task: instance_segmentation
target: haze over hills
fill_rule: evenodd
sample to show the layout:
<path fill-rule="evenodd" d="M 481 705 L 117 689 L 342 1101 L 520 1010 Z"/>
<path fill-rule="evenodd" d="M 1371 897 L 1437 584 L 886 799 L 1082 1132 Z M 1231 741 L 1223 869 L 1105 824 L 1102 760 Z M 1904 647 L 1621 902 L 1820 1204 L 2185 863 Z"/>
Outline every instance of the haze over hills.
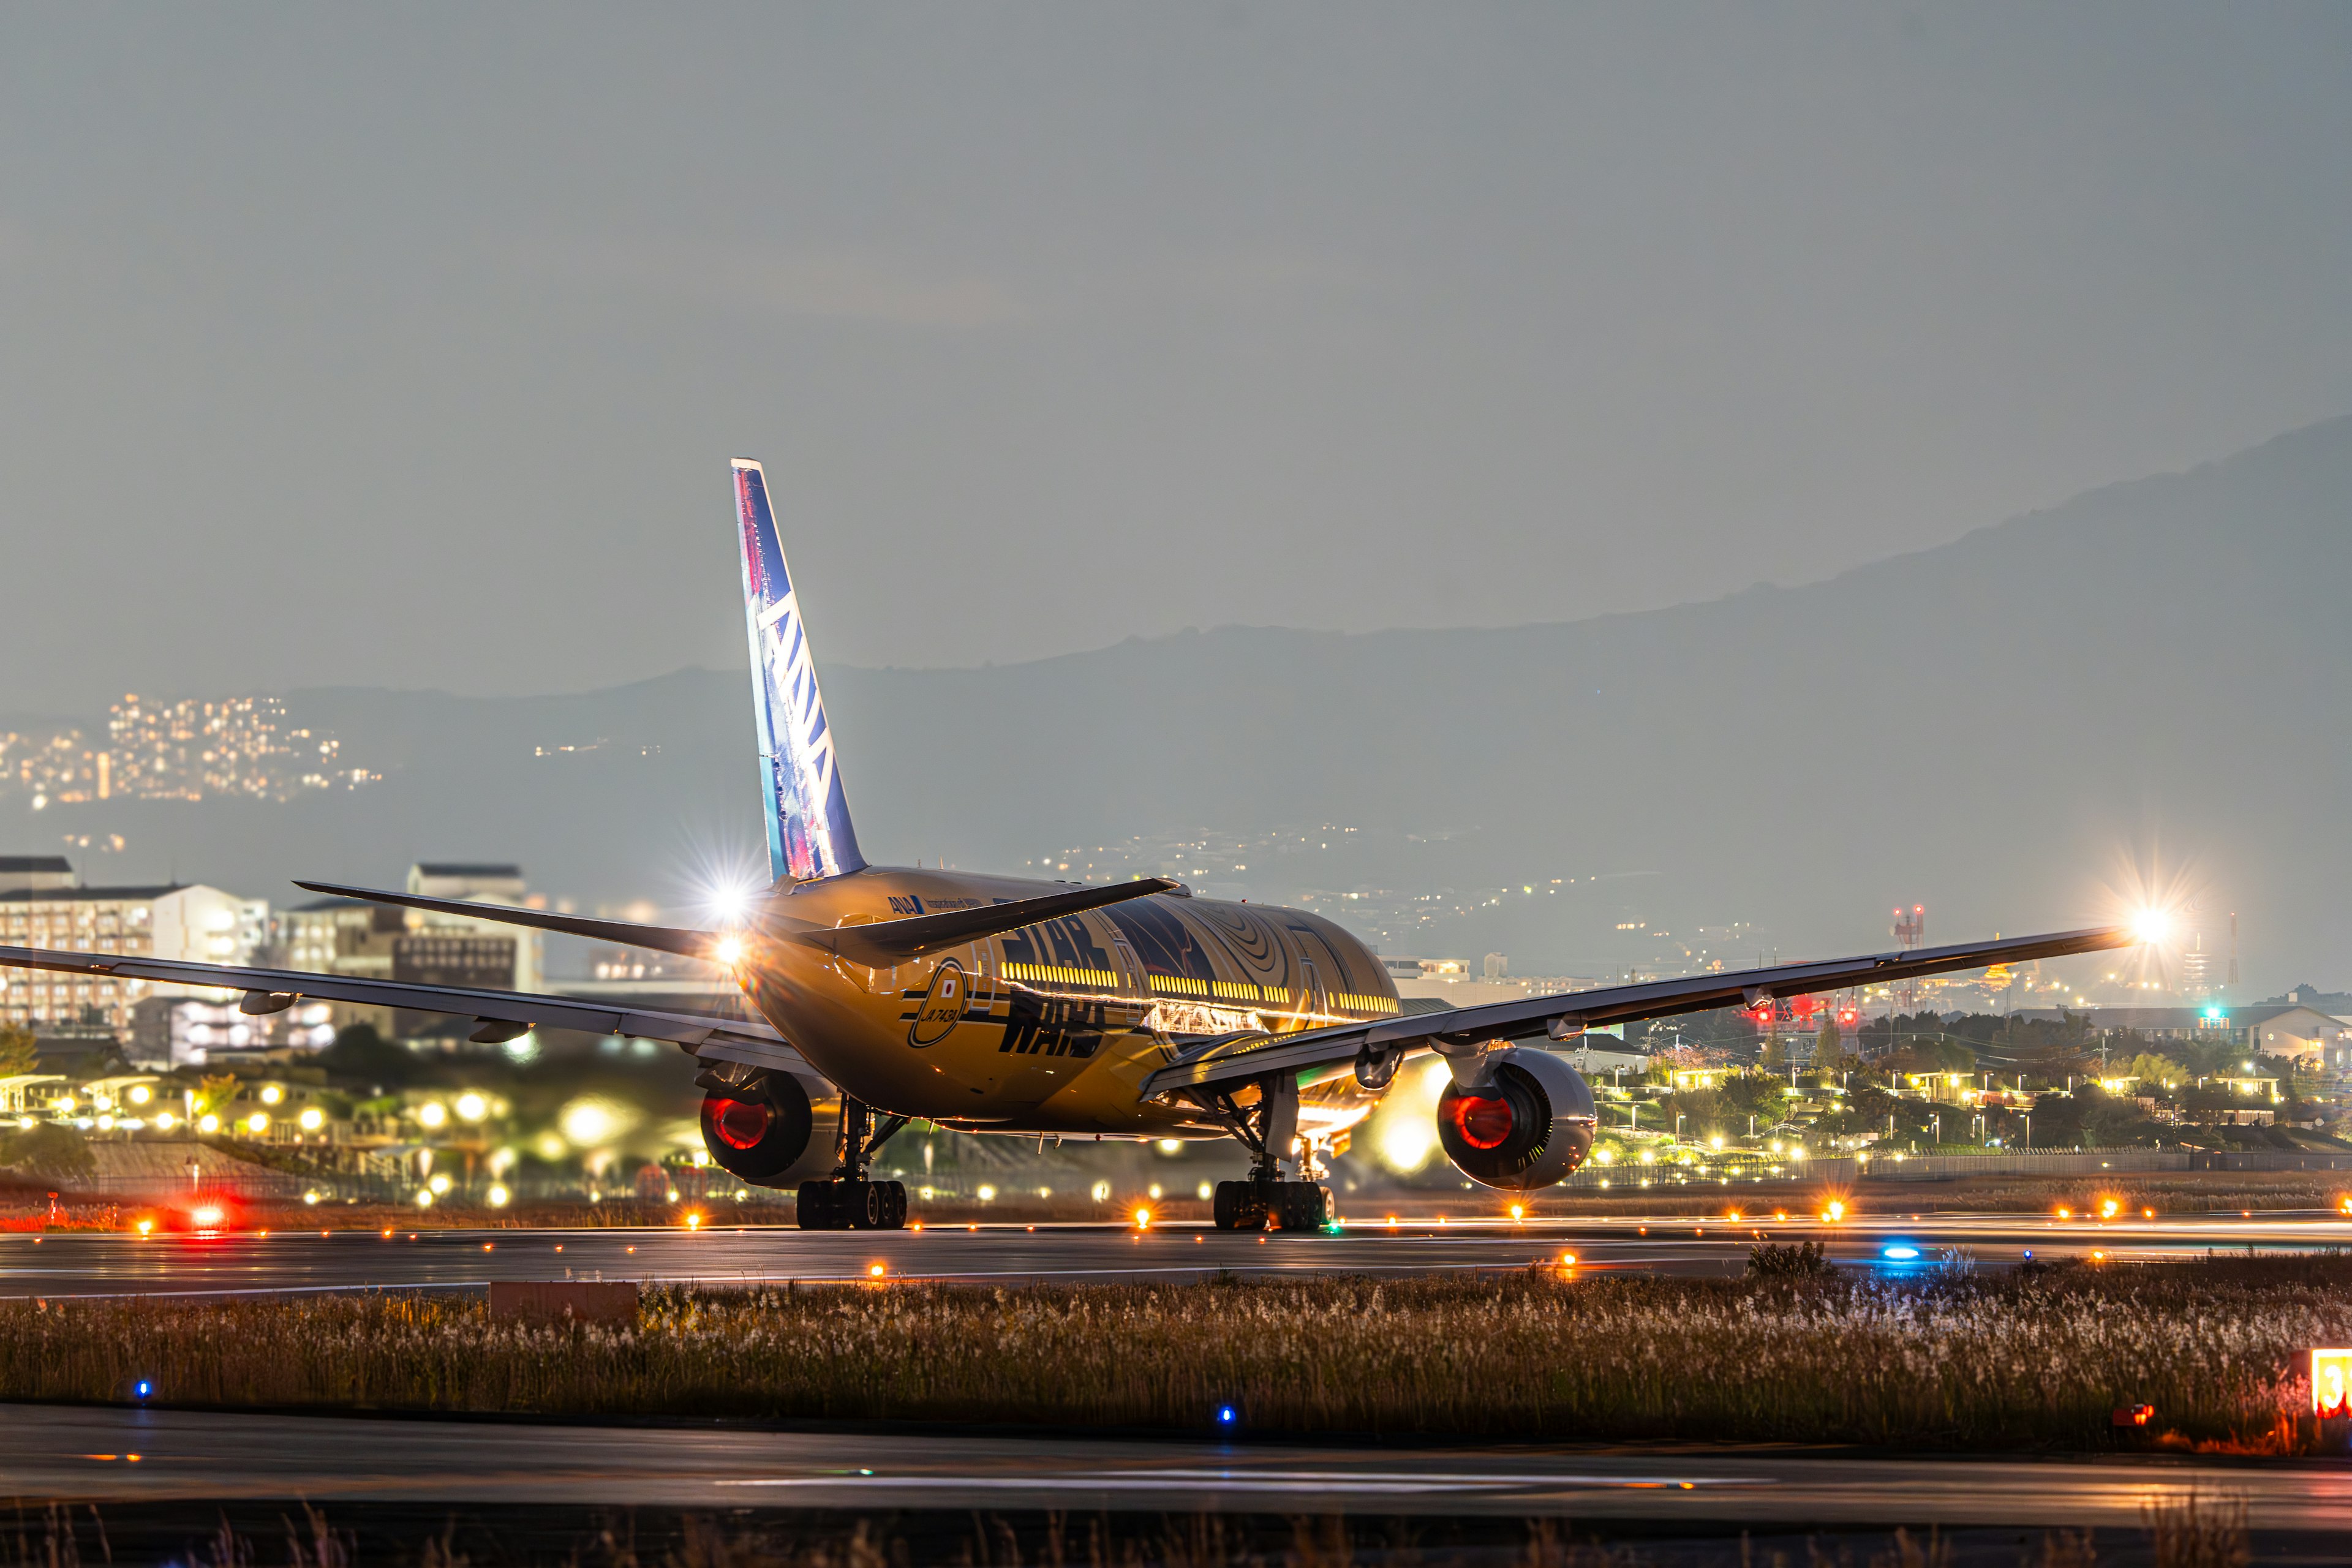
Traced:
<path fill-rule="evenodd" d="M 1727 957 L 1858 950 L 1883 944 L 1891 904 L 1927 903 L 1929 940 L 2078 924 L 2109 916 L 2133 861 L 2196 893 L 2210 932 L 2241 913 L 2246 995 L 2345 976 L 2352 849 L 2343 830 L 2352 649 L 2339 600 L 2352 575 L 2352 417 L 2307 428 L 2194 471 L 2130 482 L 1818 584 L 1633 615 L 1505 629 L 1338 634 L 1227 626 L 1016 666 L 971 669 L 824 668 L 849 795 L 869 858 L 1011 869 L 1073 847 L 1200 832 L 1263 843 L 1256 858 L 1181 869 L 1271 899 L 1315 889 L 1455 890 L 1456 914 L 1391 950 L 1510 952 L 1522 973 L 1652 961 L 1703 924 Z M 344 758 L 383 773 L 379 784 L 286 803 L 112 801 L 31 812 L 21 794 L 0 800 L 0 850 L 48 850 L 65 835 L 124 836 L 120 856 L 75 849 L 93 880 L 180 874 L 282 900 L 292 874 L 389 881 L 417 856 L 516 858 L 549 892 L 587 903 L 688 902 L 700 869 L 759 853 L 745 676 L 698 669 L 583 696 L 504 700 L 354 689 L 288 692 L 289 710 L 342 737 Z M 826 584 L 802 584 L 823 658 Z"/>

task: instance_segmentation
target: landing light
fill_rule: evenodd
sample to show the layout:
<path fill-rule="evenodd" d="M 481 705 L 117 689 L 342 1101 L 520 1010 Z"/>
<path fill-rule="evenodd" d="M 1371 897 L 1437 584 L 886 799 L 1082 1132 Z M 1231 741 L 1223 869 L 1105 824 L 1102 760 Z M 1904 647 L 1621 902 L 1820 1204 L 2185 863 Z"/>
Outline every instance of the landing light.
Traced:
<path fill-rule="evenodd" d="M 743 944 L 740 939 L 730 936 L 723 939 L 718 943 L 714 951 L 715 959 L 722 965 L 731 966 L 740 962 L 743 955 Z"/>
<path fill-rule="evenodd" d="M 2143 909 L 2129 921 L 2132 931 L 2142 944 L 2155 945 L 2165 942 L 2172 934 L 2175 925 L 2174 918 L 2168 911 L 2154 909 Z"/>
<path fill-rule="evenodd" d="M 224 1215 L 219 1207 L 207 1206 L 194 1210 L 191 1217 L 194 1225 L 200 1228 L 216 1228 L 222 1222 Z"/>

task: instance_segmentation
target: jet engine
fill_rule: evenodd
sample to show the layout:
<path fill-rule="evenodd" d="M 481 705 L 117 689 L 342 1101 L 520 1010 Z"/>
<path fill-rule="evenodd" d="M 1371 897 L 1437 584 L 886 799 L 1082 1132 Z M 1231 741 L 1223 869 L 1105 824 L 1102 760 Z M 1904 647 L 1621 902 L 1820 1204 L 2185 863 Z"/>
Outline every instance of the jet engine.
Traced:
<path fill-rule="evenodd" d="M 707 1090 L 699 1119 L 705 1144 L 714 1163 L 740 1180 L 753 1184 L 782 1187 L 831 1173 L 837 1159 L 842 1105 L 837 1095 L 813 1099 L 808 1085 L 788 1072 L 757 1069 L 731 1080 L 706 1073 L 701 1080 Z"/>
<path fill-rule="evenodd" d="M 1593 1096 L 1581 1076 L 1553 1053 L 1515 1046 L 1488 1053 L 1478 1059 L 1485 1081 L 1466 1089 L 1449 1080 L 1439 1098 L 1436 1114 L 1439 1141 L 1451 1163 L 1465 1175 L 1487 1186 L 1513 1190 L 1538 1189 L 1560 1181 L 1582 1164 L 1593 1143 L 1597 1124 Z"/>

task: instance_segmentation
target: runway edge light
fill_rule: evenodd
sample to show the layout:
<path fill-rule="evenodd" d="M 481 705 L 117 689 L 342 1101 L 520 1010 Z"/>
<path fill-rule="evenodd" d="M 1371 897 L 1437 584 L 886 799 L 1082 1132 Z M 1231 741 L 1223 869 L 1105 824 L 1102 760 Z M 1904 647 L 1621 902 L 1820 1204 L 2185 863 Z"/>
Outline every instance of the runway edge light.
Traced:
<path fill-rule="evenodd" d="M 2314 1415 L 2323 1419 L 2341 1419 L 2352 1415 L 2352 1348 L 2313 1348 L 2309 1356 Z"/>

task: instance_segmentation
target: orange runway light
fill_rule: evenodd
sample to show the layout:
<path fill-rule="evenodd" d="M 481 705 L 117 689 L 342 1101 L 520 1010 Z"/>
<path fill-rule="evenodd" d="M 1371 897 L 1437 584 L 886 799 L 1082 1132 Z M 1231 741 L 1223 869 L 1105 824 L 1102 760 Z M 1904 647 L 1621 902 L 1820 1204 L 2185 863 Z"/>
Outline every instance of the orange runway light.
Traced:
<path fill-rule="evenodd" d="M 911 1224 L 909 1228 L 913 1231 L 918 1232 L 923 1230 L 923 1223 L 919 1220 L 915 1220 Z"/>
<path fill-rule="evenodd" d="M 1152 1218 L 1150 1212 L 1148 1208 L 1138 1207 L 1132 1214 L 1133 1223 L 1139 1230 L 1148 1229 Z"/>
<path fill-rule="evenodd" d="M 386 1239 L 392 1238 L 394 1235 L 394 1230 L 387 1228 L 381 1233 L 383 1237 Z"/>
<path fill-rule="evenodd" d="M 1836 1224 L 1842 1222 L 1846 1214 L 1846 1207 L 1842 1201 L 1833 1200 L 1826 1205 L 1822 1214 L 1822 1218 L 1824 1223 Z"/>
<path fill-rule="evenodd" d="M 2101 1218 L 2111 1220 L 2116 1216 L 2120 1206 L 2117 1201 L 2111 1199 L 2103 1201 L 2101 1207 Z"/>
<path fill-rule="evenodd" d="M 1516 1224 L 1523 1221 L 1524 1214 L 1524 1205 L 1514 1204 L 1509 1210 L 1510 1216 Z"/>
<path fill-rule="evenodd" d="M 885 1266 L 880 1263 L 876 1263 L 869 1266 L 868 1272 L 870 1278 L 882 1278 L 885 1272 Z"/>
<path fill-rule="evenodd" d="M 223 1218 L 223 1211 L 216 1207 L 206 1207 L 194 1210 L 191 1216 L 193 1224 L 202 1228 L 218 1227 Z"/>
<path fill-rule="evenodd" d="M 154 1221 L 151 1218 L 142 1218 L 137 1223 L 136 1227 L 138 1234 L 143 1237 L 149 1235 L 154 1227 Z"/>
<path fill-rule="evenodd" d="M 2094 1263 L 2102 1263 L 2105 1260 L 2104 1251 L 2095 1249 L 2091 1256 Z"/>
<path fill-rule="evenodd" d="M 1563 1268 L 1573 1268 L 1578 1260 L 1576 1256 L 1572 1253 L 1564 1253 L 1560 1255 L 1559 1264 Z"/>
<path fill-rule="evenodd" d="M 482 1250 L 488 1252 L 493 1250 L 493 1244 L 486 1242 L 482 1247 Z"/>
<path fill-rule="evenodd" d="M 2314 1414 L 2324 1419 L 2338 1419 L 2352 1415 L 2352 1348 L 2315 1349 L 2311 1352 L 2311 1383 Z"/>
<path fill-rule="evenodd" d="M 689 1212 L 686 1216 L 686 1226 L 690 1230 L 698 1230 L 701 1223 L 702 1217 L 698 1213 Z"/>
<path fill-rule="evenodd" d="M 2151 1208 L 2144 1208 L 2143 1213 L 2144 1218 L 2153 1219 L 2155 1216 L 2155 1211 Z"/>

